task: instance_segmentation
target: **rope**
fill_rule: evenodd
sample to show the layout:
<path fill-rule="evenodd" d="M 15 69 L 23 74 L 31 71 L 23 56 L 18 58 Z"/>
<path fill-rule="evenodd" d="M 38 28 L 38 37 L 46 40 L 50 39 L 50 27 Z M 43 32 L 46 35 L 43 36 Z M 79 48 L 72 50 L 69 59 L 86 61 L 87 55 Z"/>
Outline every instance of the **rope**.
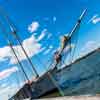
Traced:
<path fill-rule="evenodd" d="M 77 41 L 76 39 L 75 47 L 74 47 L 72 55 L 69 56 L 71 56 L 70 59 L 71 57 L 70 62 L 71 63 L 72 63 L 74 58 L 75 53 L 78 42 L 78 35 L 77 37 Z M 70 47 L 72 51 L 71 44 L 70 46 Z M 71 54 L 71 52 L 69 53 Z M 80 26 L 79 27 L 80 29 Z M 78 31 L 79 31 L 79 30 L 78 29 Z M 77 31 L 77 33 L 78 33 L 78 32 Z"/>
<path fill-rule="evenodd" d="M 64 93 L 60 87 L 57 82 L 49 71 L 48 72 L 49 77 L 55 86 L 58 90 L 61 96 L 64 96 Z M 39 63 L 41 63 L 47 71 L 48 68 L 44 66 L 46 65 L 42 62 L 41 61 L 39 58 L 39 57 L 36 56 L 37 60 L 38 58 Z M 50 66 L 52 63 L 49 65 Z M 30 51 L 29 50 L 29 52 L 30 52 Z"/>
<path fill-rule="evenodd" d="M 13 48 L 11 43 L 9 39 L 8 40 L 8 35 L 6 34 L 4 35 L 3 33 L 5 40 L 6 40 L 8 44 L 11 49 L 12 53 L 13 51 L 14 56 L 16 59 L 18 63 L 22 69 L 25 74 L 23 67 L 23 66 L 20 62 L 15 52 L 14 48 Z M 1 22 L 0 25 L 2 26 L 2 30 L 5 34 L 6 32 Z M 25 76 L 27 77 L 27 75 Z M 27 78 L 27 79 L 28 79 L 29 78 Z"/>

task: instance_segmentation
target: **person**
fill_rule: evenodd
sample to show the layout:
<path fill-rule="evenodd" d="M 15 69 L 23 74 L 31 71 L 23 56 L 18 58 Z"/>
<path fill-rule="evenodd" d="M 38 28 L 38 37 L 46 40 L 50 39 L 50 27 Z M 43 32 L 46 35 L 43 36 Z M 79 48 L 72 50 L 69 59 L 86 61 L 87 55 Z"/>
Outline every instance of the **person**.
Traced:
<path fill-rule="evenodd" d="M 69 38 L 70 37 L 65 35 L 60 37 L 62 38 L 60 39 L 61 43 L 61 47 L 59 53 L 61 54 L 66 46 L 68 42 Z"/>
<path fill-rule="evenodd" d="M 66 46 L 67 44 L 67 40 L 68 42 L 69 37 L 64 35 L 65 36 L 61 36 L 61 45 L 60 49 L 55 52 L 54 53 L 55 66 L 56 67 L 58 66 L 56 65 L 60 63 L 62 59 L 62 55 L 61 54 Z"/>
<path fill-rule="evenodd" d="M 61 56 L 59 53 L 59 51 L 56 51 L 54 54 L 54 58 L 57 65 L 59 62 L 60 62 L 62 57 Z"/>

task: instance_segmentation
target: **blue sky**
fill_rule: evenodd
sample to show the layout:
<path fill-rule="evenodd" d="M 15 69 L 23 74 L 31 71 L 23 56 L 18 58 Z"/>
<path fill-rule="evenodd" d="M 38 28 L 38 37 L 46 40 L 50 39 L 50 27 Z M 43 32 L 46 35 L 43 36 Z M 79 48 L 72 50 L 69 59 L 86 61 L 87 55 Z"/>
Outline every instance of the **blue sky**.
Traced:
<path fill-rule="evenodd" d="M 47 69 L 43 67 L 46 66 L 51 62 L 53 53 L 58 47 L 59 49 L 60 41 L 59 37 L 70 32 L 81 13 L 86 7 L 87 9 L 87 13 L 82 22 L 79 32 L 75 35 L 74 39 L 75 41 L 78 37 L 78 42 L 75 51 L 74 57 L 75 59 L 100 46 L 100 36 L 99 38 L 100 30 L 100 6 L 99 8 L 100 1 L 98 0 L 47 0 L 0 0 L 0 4 L 16 27 L 18 31 L 18 35 L 20 36 L 22 44 L 28 53 L 35 67 L 39 74 L 41 74 Z M 7 100 L 3 98 L 6 97 L 11 89 L 9 88 L 12 88 L 11 94 L 8 95 L 10 95 L 16 91 L 16 88 L 13 88 L 19 86 L 19 83 L 22 84 L 24 79 L 21 71 L 20 68 L 17 63 L 14 59 L 14 57 L 5 40 L 2 32 L 0 28 L 0 80 L 0 90 L 2 90 L 0 94 L 1 95 L 0 97 L 4 99 L 5 100 Z M 25 71 L 26 70 L 29 77 L 34 78 L 34 76 L 30 66 L 27 61 L 23 53 L 18 44 L 11 35 L 9 35 L 9 39 L 14 43 L 14 47 L 21 62 L 24 66 Z M 0 21 L 3 22 L 5 28 L 9 33 L 9 29 L 7 24 L 6 26 L 6 22 L 0 13 Z M 4 97 L 4 92 L 5 92 L 5 96 Z"/>

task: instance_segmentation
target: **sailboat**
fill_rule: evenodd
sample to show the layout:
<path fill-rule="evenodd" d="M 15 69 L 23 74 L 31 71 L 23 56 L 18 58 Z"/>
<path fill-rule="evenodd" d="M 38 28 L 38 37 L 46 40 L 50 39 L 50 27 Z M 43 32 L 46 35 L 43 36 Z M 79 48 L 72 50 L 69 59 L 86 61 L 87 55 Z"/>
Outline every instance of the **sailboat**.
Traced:
<path fill-rule="evenodd" d="M 20 39 L 17 33 L 16 29 L 10 21 L 8 16 L 5 16 L 6 19 L 8 23 L 11 30 L 11 33 L 9 34 L 13 35 L 18 42 L 21 47 L 31 66 L 36 75 L 36 79 L 34 81 L 30 82 L 30 81 L 23 68 L 23 67 L 20 62 L 12 45 L 13 45 L 10 40 L 8 40 L 7 36 L 5 36 L 8 43 L 19 64 L 23 71 L 23 73 L 28 81 L 15 95 L 10 98 L 10 100 L 22 100 L 28 98 L 34 99 L 38 98 L 47 97 L 57 96 L 74 95 L 79 95 L 89 93 L 98 93 L 100 90 L 98 87 L 99 87 L 99 84 L 93 88 L 93 83 L 97 84 L 95 82 L 95 81 L 92 82 L 88 85 L 86 85 L 91 79 L 96 77 L 100 75 L 99 72 L 100 61 L 98 57 L 100 57 L 100 49 L 97 49 L 92 52 L 88 54 L 83 57 L 80 58 L 75 61 L 70 63 L 69 65 L 65 65 L 65 67 L 60 69 L 57 69 L 57 67 L 61 61 L 57 62 L 54 61 L 54 63 L 49 65 L 52 67 L 53 64 L 53 68 L 49 70 L 41 76 L 40 77 L 35 68 L 35 67 L 32 62 L 27 53 L 22 45 L 20 41 Z M 80 26 L 81 22 L 83 18 L 86 13 L 86 8 L 82 13 L 75 25 L 71 32 L 68 35 L 67 39 L 66 44 L 58 53 L 58 58 L 61 56 L 64 49 L 70 42 L 71 45 L 71 40 L 74 34 L 76 33 Z M 92 67 L 93 72 L 88 72 Z M 92 73 L 96 71 L 97 71 L 96 75 L 95 75 Z M 90 62 L 94 60 L 96 61 L 94 62 Z M 97 80 L 100 84 L 100 82 L 98 79 Z M 82 70 L 77 70 L 77 69 L 81 69 Z M 70 47 L 70 51 L 71 53 L 71 49 Z M 61 58 L 60 60 L 62 60 Z M 88 68 L 90 69 L 87 69 Z"/>

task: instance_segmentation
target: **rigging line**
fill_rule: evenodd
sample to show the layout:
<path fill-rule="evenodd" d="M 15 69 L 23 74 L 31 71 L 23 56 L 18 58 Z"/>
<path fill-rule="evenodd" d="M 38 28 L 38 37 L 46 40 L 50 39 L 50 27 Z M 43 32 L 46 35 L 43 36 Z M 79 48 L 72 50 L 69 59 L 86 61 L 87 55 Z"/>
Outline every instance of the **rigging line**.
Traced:
<path fill-rule="evenodd" d="M 68 37 L 69 37 L 67 41 L 67 45 L 69 40 L 71 43 L 71 38 L 77 29 L 79 27 L 80 27 L 81 22 L 83 18 L 84 17 L 87 10 L 88 9 L 85 9 L 80 16 L 77 22 L 72 30 L 69 34 Z M 63 49 L 58 53 L 61 54 L 62 54 L 62 53 L 64 49 Z"/>
<path fill-rule="evenodd" d="M 32 68 L 36 75 L 36 78 L 39 77 L 39 76 L 34 66 L 33 65 L 32 61 L 31 60 L 25 50 L 24 47 L 23 47 L 19 37 L 16 33 L 13 33 L 17 35 L 15 36 L 19 43 L 23 51 L 27 58 L 29 62 L 32 67 Z"/>
<path fill-rule="evenodd" d="M 55 86 L 58 90 L 61 96 L 64 96 L 64 94 L 62 90 L 59 86 L 57 82 L 53 77 L 49 71 L 48 72 L 49 77 Z M 45 67 L 45 64 L 42 62 L 41 61 L 39 58 L 39 57 L 36 56 L 39 61 L 39 63 L 41 63 L 47 71 L 47 69 L 49 68 Z"/>
<path fill-rule="evenodd" d="M 25 76 L 27 81 L 30 83 L 30 81 L 28 77 L 23 68 L 23 66 L 20 62 L 16 54 L 16 51 L 15 53 L 13 46 L 12 48 L 12 44 L 9 40 L 5 34 L 5 38 L 8 44 L 13 52 L 14 56 L 15 56 L 17 61 L 18 61 L 18 63 L 20 66 Z M 24 90 L 23 92 L 26 94 L 26 92 Z M 4 31 L 4 30 L 3 29 L 3 31 Z"/>
<path fill-rule="evenodd" d="M 28 56 L 21 43 L 20 40 L 19 36 L 16 34 L 16 31 L 9 21 L 8 16 L 5 16 L 8 23 L 12 32 L 12 33 L 19 43 L 25 54 L 28 59 L 28 60 L 32 66 L 32 67 L 36 74 L 36 78 L 39 77 L 39 76 L 32 63 L 30 58 Z M 49 75 L 54 84 L 57 88 L 62 96 L 64 95 L 64 94 L 57 84 L 53 81 L 55 81 L 49 73 Z"/>
<path fill-rule="evenodd" d="M 23 76 L 25 82 L 26 78 L 25 74 L 23 74 L 23 72 L 21 69 L 19 71 Z M 23 67 L 24 69 L 24 65 L 22 63 Z M 19 54 L 18 57 L 20 57 Z M 18 51 L 17 54 L 19 53 Z M 20 68 L 20 67 L 19 66 L 19 68 Z"/>
<path fill-rule="evenodd" d="M 0 8 L 0 10 L 2 14 L 2 16 L 4 16 L 8 24 L 11 31 L 12 36 L 13 35 L 20 45 L 27 59 L 31 66 L 33 70 L 34 73 L 35 71 L 36 77 L 37 79 L 39 76 L 39 75 L 36 70 L 31 60 L 23 46 L 20 40 L 20 37 L 18 35 L 14 26 L 11 22 L 9 18 L 6 14 L 2 8 Z M 10 34 L 10 33 L 9 32 L 9 34 Z"/>
<path fill-rule="evenodd" d="M 64 94 L 62 90 L 59 86 L 57 82 L 53 77 L 51 73 L 48 71 L 48 73 L 49 77 L 55 86 L 58 90 L 61 96 L 64 96 Z M 37 55 L 36 58 L 38 59 L 39 63 L 41 63 L 47 71 L 47 69 L 48 69 L 45 65 L 40 59 Z M 29 51 L 30 53 L 30 50 Z"/>
<path fill-rule="evenodd" d="M 68 38 L 66 45 L 68 45 L 68 40 L 71 44 L 71 39 L 74 34 L 80 26 L 82 20 L 86 13 L 87 9 L 85 9 L 80 16 L 77 22 L 71 32 L 69 33 Z M 59 54 L 63 54 L 62 53 L 64 49 L 62 49 Z M 72 50 L 71 47 L 70 50 Z M 70 44 L 70 46 L 71 46 L 71 45 Z"/>
<path fill-rule="evenodd" d="M 57 82 L 53 77 L 51 73 L 49 71 L 48 74 L 51 80 L 58 90 L 58 92 L 59 92 L 61 96 L 65 96 L 63 91 Z"/>
<path fill-rule="evenodd" d="M 18 85 L 18 88 L 20 88 L 20 81 L 19 74 L 21 73 L 16 72 L 16 76 L 17 76 L 16 80 Z M 25 81 L 25 80 L 24 79 L 24 81 Z"/>
<path fill-rule="evenodd" d="M 17 52 L 17 55 L 20 59 L 21 56 L 19 52 Z M 23 62 L 22 65 L 24 66 Z M 18 49 L 18 47 L 15 48 Z M 23 66 L 23 68 L 24 68 L 24 67 Z M 24 76 L 25 78 L 25 75 Z M 24 79 L 24 81 L 25 81 L 25 80 Z"/>
<path fill-rule="evenodd" d="M 20 62 L 14 50 L 14 48 L 13 48 L 11 43 L 10 42 L 9 40 L 8 43 L 8 44 L 11 48 L 18 62 L 22 69 L 27 80 L 30 81 L 27 75 L 26 74 L 26 73 L 23 68 L 23 66 Z"/>
<path fill-rule="evenodd" d="M 16 78 L 15 78 L 17 83 L 17 87 L 20 88 L 20 83 L 19 74 L 17 74 L 21 71 L 17 71 L 16 74 Z M 15 59 L 17 62 L 16 58 Z"/>
<path fill-rule="evenodd" d="M 64 92 L 63 91 L 60 87 L 56 80 L 54 78 L 52 74 L 48 71 L 48 73 L 49 77 L 55 86 L 58 90 L 61 96 L 64 96 Z M 46 66 L 45 68 L 47 69 Z"/>
<path fill-rule="evenodd" d="M 75 26 L 69 35 L 70 36 L 70 42 L 71 42 L 71 38 L 74 32 L 75 33 L 75 31 L 77 31 L 78 30 L 79 31 L 78 29 L 80 28 L 80 25 L 82 18 L 84 17 L 85 14 L 87 9 L 85 9 L 78 20 L 78 23 Z M 70 63 L 72 63 L 74 55 L 76 49 L 76 45 L 75 45 L 75 47 L 72 55 L 72 58 L 71 55 L 70 56 L 71 57 L 71 60 Z M 78 40 L 76 41 L 76 44 L 78 43 Z M 72 47 L 71 50 L 72 50 Z M 70 54 L 71 54 L 71 53 Z"/>
<path fill-rule="evenodd" d="M 19 57 L 20 56 L 21 58 L 21 55 L 18 51 L 17 53 Z M 33 75 L 34 73 L 32 72 L 34 71 L 30 69 L 32 73 Z M 19 48 L 17 47 L 16 47 L 17 49 Z M 29 64 L 29 63 L 28 62 L 28 64 Z"/>
<path fill-rule="evenodd" d="M 19 43 L 26 57 L 26 56 L 34 72 L 35 72 L 36 76 L 36 78 L 39 77 L 39 76 L 34 66 L 33 66 L 33 64 L 31 60 L 29 57 L 20 40 L 19 36 L 18 35 L 16 32 L 13 28 L 12 26 L 10 26 L 12 32 L 11 32 L 15 38 L 17 39 L 18 42 Z M 12 28 L 11 27 L 12 27 Z"/>
<path fill-rule="evenodd" d="M 39 62 L 40 64 L 44 66 L 45 65 L 37 55 L 35 55 L 35 57 Z M 30 49 L 28 49 L 28 52 L 31 53 Z"/>
<path fill-rule="evenodd" d="M 71 39 L 71 38 L 81 23 L 82 20 L 86 13 L 87 9 L 83 10 L 83 11 L 75 25 L 72 30 L 69 34 L 68 36 L 68 40 L 67 41 L 70 41 Z M 63 51 L 63 50 L 59 53 L 61 54 Z M 69 42 L 67 42 L 67 43 L 68 43 Z"/>
<path fill-rule="evenodd" d="M 21 69 L 19 65 L 20 70 L 19 68 L 19 70 L 16 74 L 18 77 L 19 78 L 15 80 L 19 80 L 16 82 L 20 84 L 20 80 L 19 75 L 22 74 L 23 76 L 24 81 L 23 79 L 24 83 L 26 81 L 26 77 L 24 73 L 23 72 L 22 67 Z M 18 62 L 16 58 L 15 56 L 15 60 Z M 25 67 L 23 66 L 22 64 L 23 68 Z M 20 74 L 18 74 L 19 71 Z M 12 51 L 12 53 L 13 53 L 13 52 Z M 17 51 L 17 53 L 18 53 L 18 52 Z M 18 57 L 18 56 L 17 55 L 17 57 Z M 27 77 L 28 77 L 28 76 L 27 75 Z M 20 85 L 19 86 L 20 88 Z"/>
<path fill-rule="evenodd" d="M 54 63 L 54 59 L 51 56 L 50 59 L 47 61 L 47 65 L 49 63 L 49 66 L 47 67 L 47 71 L 49 71 L 50 70 L 50 68 L 52 68 L 53 65 L 52 65 Z M 51 61 L 51 62 L 50 62 Z M 49 62 L 50 62 L 50 63 Z M 51 66 L 51 67 L 50 66 Z"/>
<path fill-rule="evenodd" d="M 41 65 L 46 66 L 44 62 L 42 62 L 42 61 L 36 54 L 35 56 L 37 60 L 38 60 Z M 45 67 L 46 71 L 48 71 L 48 67 Z M 30 50 L 28 48 L 29 52 L 30 54 Z M 50 59 L 49 59 L 46 64 L 47 64 Z"/>
<path fill-rule="evenodd" d="M 76 24 L 72 30 L 69 35 L 70 38 L 76 30 L 77 28 L 80 24 L 82 20 L 86 13 L 87 9 L 85 9 L 82 13 L 78 20 Z"/>
<path fill-rule="evenodd" d="M 70 46 L 72 53 L 73 54 L 69 56 L 71 57 L 70 62 L 71 64 L 73 62 L 74 56 L 76 49 L 78 42 L 78 35 L 77 38 L 74 49 L 73 48 L 73 52 L 70 44 Z M 80 24 L 79 27 L 77 28 L 80 28 Z M 71 54 L 71 52 L 69 53 Z M 78 31 L 79 31 L 79 30 L 78 29 Z M 77 31 L 77 33 L 78 33 L 78 32 Z"/>
<path fill-rule="evenodd" d="M 13 53 L 15 57 L 18 62 L 18 63 L 20 66 L 27 80 L 29 81 L 29 79 L 25 72 L 23 68 L 23 66 L 19 60 L 19 58 L 18 58 L 14 49 L 12 45 L 12 44 L 8 38 L 9 37 L 5 34 L 6 35 L 3 34 L 5 38 L 5 39 L 7 42 Z M 2 28 L 1 28 L 4 33 L 5 33 L 5 31 L 4 26 L 3 28 L 1 21 L 0 24 Z"/>
<path fill-rule="evenodd" d="M 82 19 L 86 11 L 87 10 L 84 10 L 79 19 L 75 26 L 69 35 L 69 40 L 70 40 L 73 34 L 80 25 Z M 58 85 L 50 73 L 49 71 L 49 75 L 52 80 L 58 89 L 61 95 L 63 96 L 64 94 L 62 91 L 62 90 Z M 63 51 L 60 52 L 60 53 L 61 54 Z M 57 66 L 57 65 L 58 64 L 54 65 Z M 74 51 L 75 53 L 75 50 Z"/>

